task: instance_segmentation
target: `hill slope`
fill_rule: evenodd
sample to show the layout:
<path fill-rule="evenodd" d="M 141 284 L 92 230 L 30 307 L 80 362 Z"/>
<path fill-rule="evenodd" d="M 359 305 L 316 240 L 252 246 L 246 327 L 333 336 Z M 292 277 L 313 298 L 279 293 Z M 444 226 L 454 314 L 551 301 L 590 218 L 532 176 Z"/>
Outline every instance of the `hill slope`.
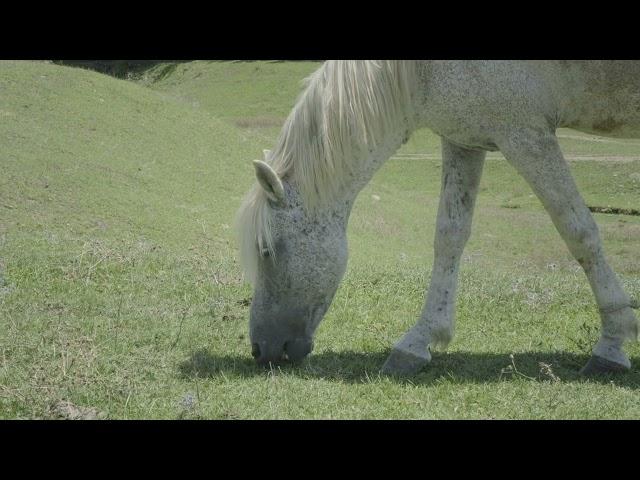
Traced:
<path fill-rule="evenodd" d="M 120 234 L 121 230 L 142 229 L 161 232 L 160 236 L 173 242 L 183 242 L 187 223 L 202 220 L 209 224 L 228 223 L 239 200 L 251 180 L 250 158 L 260 154 L 260 145 L 240 131 L 217 119 L 206 111 L 194 109 L 168 97 L 137 85 L 85 70 L 31 62 L 6 62 L 1 65 L 0 134 L 3 175 L 0 185 L 0 194 L 5 210 L 5 228 L 20 219 L 23 227 L 52 231 L 66 231 L 63 226 L 69 218 L 85 218 L 88 223 L 74 228 L 91 229 L 91 217 L 109 225 L 103 235 Z"/>
<path fill-rule="evenodd" d="M 66 372 L 60 370 L 60 354 L 69 355 L 78 376 L 86 379 L 98 374 L 91 360 L 99 356 L 101 365 L 142 361 L 148 369 L 149 355 L 136 357 L 135 350 L 145 347 L 150 339 L 173 335 L 172 320 L 182 318 L 197 303 L 202 313 L 226 304 L 215 288 L 241 289 L 231 225 L 242 194 L 253 180 L 250 159 L 259 155 L 260 145 L 235 128 L 205 112 L 138 85 L 85 70 L 35 62 L 1 62 L 0 67 L 0 167 L 0 344 L 13 369 L 0 372 L 0 384 L 18 385 L 24 391 L 38 391 L 43 381 L 35 372 L 45 369 L 48 383 L 64 389 Z M 47 397 L 27 404 L 10 395 L 10 405 L 0 403 L 0 417 L 19 415 L 47 415 Z M 101 354 L 99 343 L 116 346 Z"/>

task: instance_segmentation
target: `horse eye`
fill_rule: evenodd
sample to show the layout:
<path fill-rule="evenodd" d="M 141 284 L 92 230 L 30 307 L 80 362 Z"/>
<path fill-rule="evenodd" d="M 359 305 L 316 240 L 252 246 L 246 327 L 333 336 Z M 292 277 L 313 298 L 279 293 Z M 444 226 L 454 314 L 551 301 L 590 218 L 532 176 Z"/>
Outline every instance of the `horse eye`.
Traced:
<path fill-rule="evenodd" d="M 270 256 L 270 253 L 268 249 L 266 247 L 264 250 L 263 248 L 260 252 L 261 257 L 266 258 Z"/>

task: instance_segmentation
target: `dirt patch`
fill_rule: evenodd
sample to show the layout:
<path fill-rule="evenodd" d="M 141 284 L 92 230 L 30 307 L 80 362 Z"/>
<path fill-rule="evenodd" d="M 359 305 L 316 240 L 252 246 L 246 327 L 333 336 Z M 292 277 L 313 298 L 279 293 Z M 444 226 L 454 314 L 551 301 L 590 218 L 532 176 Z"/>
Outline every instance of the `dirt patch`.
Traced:
<path fill-rule="evenodd" d="M 601 155 L 573 155 L 569 154 L 563 156 L 569 161 L 602 161 L 624 163 L 629 163 L 640 160 L 640 156 Z M 397 154 L 391 157 L 392 160 L 421 160 L 425 159 L 434 160 L 439 160 L 442 158 L 441 154 L 419 153 L 414 154 Z M 503 155 L 499 154 L 490 154 L 485 157 L 489 160 L 505 160 Z"/>
<path fill-rule="evenodd" d="M 609 155 L 565 155 L 565 158 L 570 161 L 605 161 L 610 162 L 629 163 L 640 160 L 640 156 L 631 156 Z"/>
<path fill-rule="evenodd" d="M 98 420 L 106 418 L 106 414 L 97 410 L 96 408 L 77 406 L 67 401 L 59 401 L 52 407 L 51 412 L 54 417 L 67 420 Z"/>
<path fill-rule="evenodd" d="M 564 139 L 569 139 L 597 143 L 606 143 L 628 145 L 638 145 L 639 143 L 632 141 L 628 141 L 619 140 L 607 137 L 590 137 L 574 135 L 566 135 L 557 135 L 557 138 Z"/>
<path fill-rule="evenodd" d="M 640 210 L 634 209 L 629 209 L 614 207 L 608 207 L 588 206 L 589 210 L 594 213 L 615 214 L 619 215 L 640 216 Z"/>

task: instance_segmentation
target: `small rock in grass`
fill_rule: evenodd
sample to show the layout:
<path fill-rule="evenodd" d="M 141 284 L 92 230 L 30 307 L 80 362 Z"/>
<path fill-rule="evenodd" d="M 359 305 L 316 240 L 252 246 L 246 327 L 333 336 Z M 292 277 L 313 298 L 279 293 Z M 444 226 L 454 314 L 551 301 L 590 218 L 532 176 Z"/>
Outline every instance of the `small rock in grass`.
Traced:
<path fill-rule="evenodd" d="M 187 410 L 191 410 L 195 408 L 196 400 L 193 394 L 191 393 L 187 393 L 182 399 L 180 403 L 180 405 L 183 409 Z"/>

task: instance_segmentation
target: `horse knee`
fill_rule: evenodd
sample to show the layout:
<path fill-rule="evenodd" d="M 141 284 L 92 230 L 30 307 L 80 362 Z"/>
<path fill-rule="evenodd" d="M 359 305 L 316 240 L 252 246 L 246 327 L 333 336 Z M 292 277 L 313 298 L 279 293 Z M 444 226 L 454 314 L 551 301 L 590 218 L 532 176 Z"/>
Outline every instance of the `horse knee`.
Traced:
<path fill-rule="evenodd" d="M 438 225 L 435 244 L 436 250 L 443 252 L 450 252 L 454 254 L 458 253 L 463 250 L 470 236 L 471 230 L 469 226 L 454 222 L 452 222 L 445 225 Z"/>
<path fill-rule="evenodd" d="M 594 222 L 587 222 L 574 226 L 568 240 L 573 254 L 578 262 L 585 268 L 589 268 L 601 251 L 601 242 L 597 226 Z"/>

